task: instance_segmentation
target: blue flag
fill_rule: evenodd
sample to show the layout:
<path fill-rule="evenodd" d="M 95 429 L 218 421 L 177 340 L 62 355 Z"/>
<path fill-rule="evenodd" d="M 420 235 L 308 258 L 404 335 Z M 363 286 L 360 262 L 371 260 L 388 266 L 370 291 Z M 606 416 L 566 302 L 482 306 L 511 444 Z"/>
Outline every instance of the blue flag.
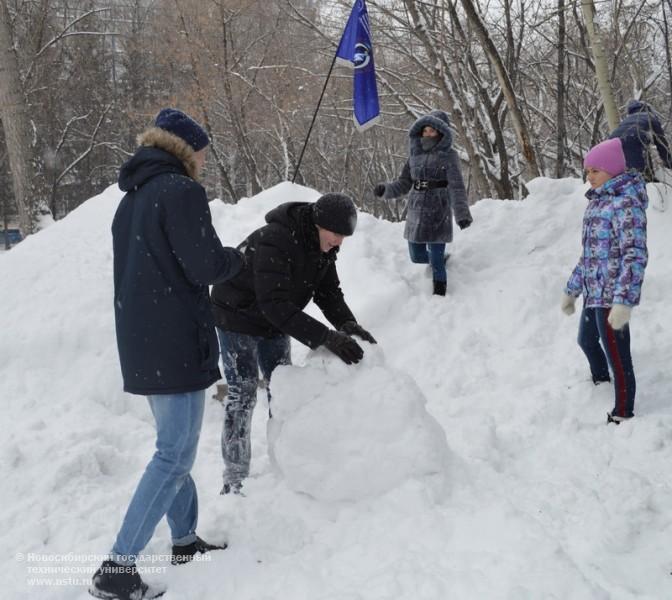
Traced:
<path fill-rule="evenodd" d="M 353 102 L 355 124 L 360 131 L 365 129 L 376 123 L 379 119 L 380 112 L 368 14 L 364 0 L 356 0 L 344 31 L 336 53 L 336 59 L 339 63 L 348 65 L 354 68 Z"/>

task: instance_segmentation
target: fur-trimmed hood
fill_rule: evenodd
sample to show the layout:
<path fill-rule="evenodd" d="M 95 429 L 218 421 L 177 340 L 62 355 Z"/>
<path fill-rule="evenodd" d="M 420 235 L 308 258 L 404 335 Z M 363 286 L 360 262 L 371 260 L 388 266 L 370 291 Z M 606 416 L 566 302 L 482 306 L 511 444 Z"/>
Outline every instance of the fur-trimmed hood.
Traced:
<path fill-rule="evenodd" d="M 196 181 L 197 169 L 196 160 L 194 156 L 195 152 L 188 143 L 176 136 L 159 128 L 153 127 L 138 135 L 138 142 L 140 146 L 136 152 L 121 168 L 118 182 L 122 191 L 128 191 L 141 186 L 154 176 L 165 173 L 173 173 L 189 177 Z"/>
<path fill-rule="evenodd" d="M 448 116 L 444 111 L 436 110 L 416 120 L 409 130 L 409 137 L 410 151 L 411 155 L 417 155 L 424 152 L 421 145 L 422 131 L 425 126 L 429 126 L 433 128 L 441 134 L 442 138 L 432 150 L 442 152 L 449 150 L 452 146 L 453 137 Z"/>
<path fill-rule="evenodd" d="M 138 136 L 137 141 L 140 146 L 155 147 L 165 150 L 176 157 L 182 162 L 189 177 L 196 180 L 198 175 L 198 169 L 195 157 L 194 158 L 195 151 L 185 140 L 163 129 L 156 127 L 151 127 Z"/>

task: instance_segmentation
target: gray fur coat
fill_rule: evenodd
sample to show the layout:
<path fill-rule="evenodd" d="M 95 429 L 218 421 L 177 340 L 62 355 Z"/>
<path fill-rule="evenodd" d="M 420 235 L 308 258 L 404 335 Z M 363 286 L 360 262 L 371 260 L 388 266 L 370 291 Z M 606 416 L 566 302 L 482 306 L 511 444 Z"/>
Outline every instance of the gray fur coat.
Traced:
<path fill-rule="evenodd" d="M 384 198 L 389 199 L 401 196 L 409 192 L 406 222 L 404 236 L 408 241 L 421 243 L 444 242 L 452 242 L 452 223 L 453 211 L 457 222 L 465 220 L 472 221 L 457 153 L 452 147 L 452 135 L 447 114 L 442 111 L 432 111 L 431 113 L 418 119 L 409 130 L 409 156 L 398 179 L 385 184 Z M 421 143 L 422 129 L 429 125 L 442 134 L 440 141 L 429 151 L 423 150 Z M 412 187 L 415 180 L 436 181 L 448 181 L 447 187 L 424 190 L 417 190 Z"/>

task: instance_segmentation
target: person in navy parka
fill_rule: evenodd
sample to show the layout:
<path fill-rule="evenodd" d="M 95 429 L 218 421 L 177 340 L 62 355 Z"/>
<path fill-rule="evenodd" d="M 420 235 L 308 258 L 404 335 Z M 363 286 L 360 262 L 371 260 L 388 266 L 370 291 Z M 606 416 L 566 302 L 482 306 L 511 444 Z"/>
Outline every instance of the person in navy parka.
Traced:
<path fill-rule="evenodd" d="M 653 143 L 656 147 L 663 165 L 668 169 L 672 169 L 672 149 L 665 136 L 659 116 L 649 104 L 634 99 L 627 105 L 627 115 L 610 135 L 609 138 L 619 138 L 622 143 L 627 168 L 636 170 L 643 174 L 646 181 L 655 181 L 654 169 L 649 150 L 649 146 Z"/>
<path fill-rule="evenodd" d="M 195 459 L 203 415 L 206 388 L 220 378 L 218 345 L 209 302 L 208 285 L 225 281 L 239 273 L 245 260 L 238 250 L 223 247 L 214 230 L 204 188 L 195 180 L 204 164 L 208 136 L 198 124 L 180 110 L 164 109 L 157 115 L 154 126 L 139 136 L 139 150 L 120 168 L 119 187 L 127 193 L 120 202 L 112 226 L 114 262 L 114 301 L 117 341 L 124 386 L 126 392 L 147 396 L 157 429 L 156 451 L 139 482 L 110 555 L 94 575 L 90 593 L 99 598 L 147 598 L 156 596 L 138 575 L 134 560 L 151 538 L 159 521 L 166 515 L 172 536 L 172 563 L 177 564 L 189 561 L 196 554 L 219 548 L 201 540 L 195 532 L 198 515 L 197 493 L 190 472 Z"/>

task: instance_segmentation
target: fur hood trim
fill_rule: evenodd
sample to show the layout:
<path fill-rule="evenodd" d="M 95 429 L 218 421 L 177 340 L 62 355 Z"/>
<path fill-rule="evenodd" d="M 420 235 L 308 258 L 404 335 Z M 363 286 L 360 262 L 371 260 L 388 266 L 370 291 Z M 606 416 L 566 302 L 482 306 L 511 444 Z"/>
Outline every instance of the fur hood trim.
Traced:
<path fill-rule="evenodd" d="M 416 120 L 409 130 L 410 153 L 417 156 L 425 152 L 421 146 L 422 131 L 425 126 L 430 126 L 440 133 L 442 138 L 433 149 L 438 152 L 445 152 L 451 149 L 452 145 L 453 137 L 447 114 L 442 111 L 433 111 L 427 115 L 423 116 Z"/>
<path fill-rule="evenodd" d="M 137 141 L 140 146 L 155 147 L 166 151 L 178 158 L 183 164 L 189 177 L 197 181 L 198 169 L 195 157 L 195 151 L 188 143 L 181 138 L 167 131 L 157 127 L 151 127 L 138 136 Z"/>

